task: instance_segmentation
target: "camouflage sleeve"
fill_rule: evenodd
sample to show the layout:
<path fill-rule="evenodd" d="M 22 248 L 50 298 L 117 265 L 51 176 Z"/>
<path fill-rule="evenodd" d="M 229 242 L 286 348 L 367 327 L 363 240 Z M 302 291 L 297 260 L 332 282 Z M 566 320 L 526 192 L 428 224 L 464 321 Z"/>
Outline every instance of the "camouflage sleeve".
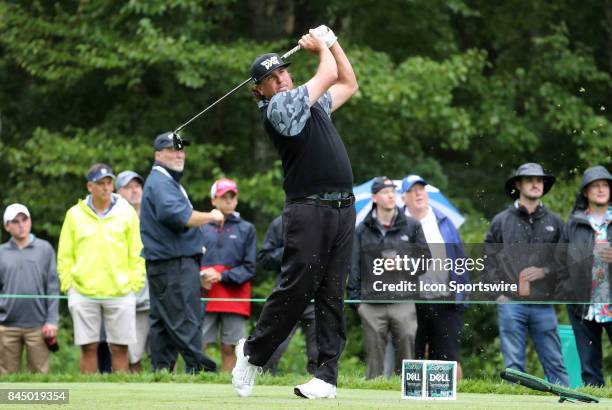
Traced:
<path fill-rule="evenodd" d="M 300 133 L 304 127 L 306 122 L 310 117 L 310 109 L 308 92 L 307 87 L 303 85 L 298 88 L 276 94 L 271 99 L 267 111 L 267 118 L 278 132 L 282 135 L 291 137 Z"/>
<path fill-rule="evenodd" d="M 328 90 L 319 98 L 318 102 L 322 107 L 328 116 L 331 117 L 331 111 L 332 101 L 331 94 Z"/>

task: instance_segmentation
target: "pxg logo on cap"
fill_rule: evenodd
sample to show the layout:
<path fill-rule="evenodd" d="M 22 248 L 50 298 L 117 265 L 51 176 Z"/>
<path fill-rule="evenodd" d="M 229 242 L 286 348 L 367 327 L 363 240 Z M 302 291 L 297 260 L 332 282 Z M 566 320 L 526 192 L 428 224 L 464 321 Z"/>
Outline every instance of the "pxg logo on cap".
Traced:
<path fill-rule="evenodd" d="M 279 59 L 277 56 L 273 56 L 261 62 L 260 64 L 267 70 L 271 67 L 275 65 L 280 65 Z"/>
<path fill-rule="evenodd" d="M 456 400 L 456 378 L 457 362 L 453 361 L 421 360 L 403 360 L 402 365 L 402 399 L 435 400 Z"/>
<path fill-rule="evenodd" d="M 275 53 L 268 53 L 259 56 L 254 60 L 251 66 L 251 76 L 254 82 L 258 83 L 268 76 L 276 69 L 282 67 L 286 67 L 290 65 L 290 62 L 285 62 Z"/>

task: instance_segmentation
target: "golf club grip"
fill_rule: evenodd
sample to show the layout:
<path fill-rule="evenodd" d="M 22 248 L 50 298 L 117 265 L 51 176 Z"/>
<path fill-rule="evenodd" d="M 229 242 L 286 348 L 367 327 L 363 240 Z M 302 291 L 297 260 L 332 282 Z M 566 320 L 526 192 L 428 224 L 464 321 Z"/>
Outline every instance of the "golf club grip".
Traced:
<path fill-rule="evenodd" d="M 535 390 L 546 392 L 551 392 L 551 388 L 546 384 L 530 378 L 522 377 L 519 375 L 505 370 L 500 373 L 501 378 L 511 382 L 516 383 Z"/>
<path fill-rule="evenodd" d="M 284 59 L 289 57 L 297 52 L 302 48 L 300 47 L 302 46 L 298 45 L 296 46 L 281 56 L 281 59 Z"/>

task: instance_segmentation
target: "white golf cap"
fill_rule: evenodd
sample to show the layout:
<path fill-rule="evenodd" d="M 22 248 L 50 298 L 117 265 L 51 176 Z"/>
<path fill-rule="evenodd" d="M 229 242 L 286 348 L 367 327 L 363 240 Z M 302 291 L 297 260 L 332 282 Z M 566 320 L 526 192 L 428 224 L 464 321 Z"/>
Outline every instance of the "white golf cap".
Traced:
<path fill-rule="evenodd" d="M 3 218 L 4 224 L 8 223 L 8 222 L 13 220 L 21 213 L 25 214 L 29 219 L 30 213 L 26 206 L 18 203 L 15 203 L 8 206 L 5 210 Z"/>

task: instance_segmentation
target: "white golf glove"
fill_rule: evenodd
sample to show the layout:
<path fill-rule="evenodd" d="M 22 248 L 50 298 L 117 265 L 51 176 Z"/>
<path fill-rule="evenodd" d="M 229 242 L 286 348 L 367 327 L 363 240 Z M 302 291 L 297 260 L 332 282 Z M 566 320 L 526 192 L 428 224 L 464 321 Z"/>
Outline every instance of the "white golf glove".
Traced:
<path fill-rule="evenodd" d="M 337 38 L 333 31 L 328 27 L 324 25 L 321 25 L 313 29 L 316 36 L 324 40 L 327 47 L 330 48 L 337 40 Z"/>

